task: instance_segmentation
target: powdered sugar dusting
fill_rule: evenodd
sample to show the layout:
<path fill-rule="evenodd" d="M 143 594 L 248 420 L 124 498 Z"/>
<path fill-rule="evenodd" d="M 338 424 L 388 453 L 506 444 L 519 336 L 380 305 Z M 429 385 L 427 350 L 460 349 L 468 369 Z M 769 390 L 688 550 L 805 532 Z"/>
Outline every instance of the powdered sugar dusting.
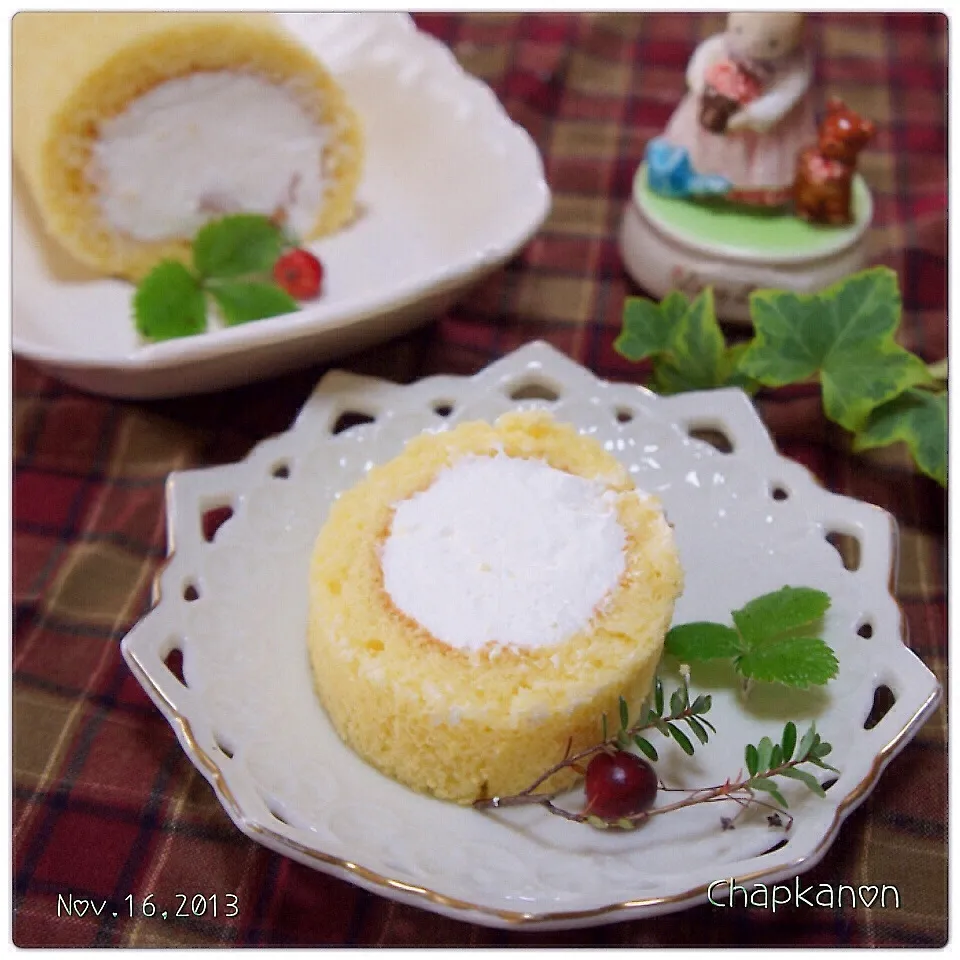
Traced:
<path fill-rule="evenodd" d="M 616 513 L 617 493 L 599 481 L 582 478 L 554 468 L 542 460 L 512 458 L 500 453 L 492 457 L 468 456 L 441 472 L 432 486 L 397 505 L 381 557 L 385 588 L 396 606 L 442 642 L 459 650 L 474 651 L 490 644 L 527 649 L 558 644 L 588 625 L 624 572 L 626 535 Z"/>

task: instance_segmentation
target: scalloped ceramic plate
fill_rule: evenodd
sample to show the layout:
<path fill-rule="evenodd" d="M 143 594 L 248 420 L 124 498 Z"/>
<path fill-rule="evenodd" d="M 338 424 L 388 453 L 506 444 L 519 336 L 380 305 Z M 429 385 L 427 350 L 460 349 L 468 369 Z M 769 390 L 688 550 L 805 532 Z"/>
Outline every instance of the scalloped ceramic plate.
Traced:
<path fill-rule="evenodd" d="M 876 507 L 829 493 L 802 467 L 779 456 L 747 397 L 735 389 L 660 398 L 634 385 L 605 383 L 545 345 L 532 343 L 470 378 L 434 377 L 406 387 L 336 372 L 325 376 L 288 432 L 263 442 L 237 465 L 171 474 L 168 486 L 168 531 L 172 554 L 158 581 L 155 607 L 122 641 L 124 657 L 240 830 L 269 848 L 381 894 L 467 921 L 502 926 L 575 927 L 671 912 L 705 900 L 710 882 L 733 876 L 740 882 L 776 882 L 813 866 L 824 856 L 846 816 L 866 797 L 884 768 L 927 718 L 940 698 L 937 680 L 903 643 L 903 620 L 890 590 L 896 546 L 894 520 Z M 314 696 L 306 652 L 307 572 L 310 549 L 333 499 L 417 433 L 544 402 L 625 462 L 639 486 L 660 496 L 675 530 L 687 579 L 674 622 L 722 618 L 754 596 L 785 584 L 817 586 L 832 596 L 823 634 L 840 657 L 839 676 L 824 689 L 801 694 L 759 686 L 745 706 L 724 679 L 694 670 L 692 689 L 713 694 L 716 738 L 689 760 L 670 742 L 662 742 L 660 775 L 679 786 L 710 785 L 738 772 L 745 741 L 780 732 L 786 719 L 816 726 L 835 746 L 831 760 L 843 772 L 822 800 L 792 781 L 783 787 L 797 820 L 787 838 L 759 815 L 723 832 L 717 806 L 693 807 L 655 819 L 633 833 L 606 834 L 527 808 L 486 814 L 419 795 L 374 771 L 340 742 Z M 849 572 L 826 535 L 841 532 L 860 541 L 861 566 Z M 896 702 L 871 730 L 863 726 L 880 684 L 892 689 Z M 201 532 L 204 512 L 229 505 L 234 514 L 208 543 Z M 727 455 L 689 434 L 696 429 L 722 430 L 734 448 Z M 334 432 L 344 413 L 363 413 L 374 422 Z M 165 664 L 174 648 L 182 650 L 184 685 Z"/>
<path fill-rule="evenodd" d="M 387 13 L 280 14 L 293 34 L 321 57 L 341 83 L 364 123 L 368 153 L 358 196 L 360 215 L 354 225 L 309 246 L 325 261 L 325 296 L 293 314 L 157 344 L 140 343 L 129 315 L 133 286 L 121 280 L 97 277 L 69 259 L 45 236 L 24 184 L 14 177 L 12 250 L 14 283 L 12 313 L 13 349 L 81 388 L 120 397 L 159 397 L 219 389 L 327 359 L 397 335 L 437 315 L 473 284 L 508 259 L 542 224 L 551 202 L 539 152 L 526 132 L 511 121 L 489 88 L 460 68 L 447 46 L 417 30 L 408 15 Z"/>

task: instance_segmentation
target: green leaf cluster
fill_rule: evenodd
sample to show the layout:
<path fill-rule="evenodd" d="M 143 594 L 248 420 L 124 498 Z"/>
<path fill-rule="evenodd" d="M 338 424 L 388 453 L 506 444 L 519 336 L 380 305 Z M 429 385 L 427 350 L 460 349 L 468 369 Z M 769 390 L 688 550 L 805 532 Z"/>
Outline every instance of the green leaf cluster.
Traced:
<path fill-rule="evenodd" d="M 945 487 L 947 480 L 947 395 L 945 391 L 937 393 L 919 389 L 910 389 L 872 412 L 868 418 L 864 427 L 854 438 L 854 451 L 886 446 L 901 440 L 907 445 L 919 469 Z"/>
<path fill-rule="evenodd" d="M 808 771 L 799 769 L 800 764 L 811 763 L 823 769 L 840 772 L 822 759 L 832 753 L 832 745 L 822 740 L 812 724 L 797 744 L 797 727 L 792 720 L 785 724 L 780 743 L 775 743 L 768 737 L 763 737 L 758 744 L 747 744 L 745 750 L 745 763 L 751 778 L 744 785 L 768 793 L 784 810 L 789 806 L 772 778 L 778 776 L 802 782 L 813 792 L 823 798 L 826 792 L 814 775 Z"/>
<path fill-rule="evenodd" d="M 176 260 L 162 260 L 140 282 L 134 295 L 133 308 L 137 330 L 146 340 L 157 341 L 192 335 L 206 330 L 208 297 L 214 301 L 225 323 L 230 326 L 296 311 L 298 302 L 270 279 L 272 269 L 289 240 L 281 229 L 267 217 L 251 214 L 237 214 L 211 221 L 198 232 L 192 243 L 192 268 Z"/>
<path fill-rule="evenodd" d="M 781 290 L 756 290 L 750 296 L 750 311 L 755 333 L 752 340 L 728 347 L 714 315 L 712 290 L 706 289 L 692 302 L 675 290 L 659 304 L 643 298 L 626 298 L 621 332 L 613 346 L 628 360 L 652 359 L 651 387 L 661 393 L 739 385 L 751 394 L 761 386 L 776 387 L 811 380 L 819 382 L 826 416 L 855 434 L 854 449 L 858 451 L 904 441 L 922 472 L 946 486 L 946 386 L 920 358 L 899 345 L 894 338 L 901 322 L 902 305 L 896 274 L 886 267 L 876 267 L 853 274 L 819 293 L 802 294 Z"/>
<path fill-rule="evenodd" d="M 747 681 L 775 682 L 798 688 L 824 684 L 836 676 L 838 664 L 834 651 L 817 635 L 816 626 L 830 606 L 829 595 L 813 588 L 785 586 L 779 590 L 758 597 L 732 613 L 733 626 L 710 622 L 694 622 L 672 627 L 665 639 L 665 650 L 683 663 L 730 658 L 737 673 Z"/>
<path fill-rule="evenodd" d="M 743 352 L 742 345 L 727 347 L 716 319 L 712 289 L 706 288 L 692 303 L 679 291 L 672 291 L 660 304 L 644 298 L 627 298 L 624 309 L 622 330 L 614 345 L 615 349 L 629 360 L 640 361 L 648 358 L 652 360 L 653 378 L 651 386 L 659 392 L 669 394 L 692 390 L 737 385 L 750 392 L 756 391 L 758 384 L 739 372 L 739 362 Z"/>
<path fill-rule="evenodd" d="M 693 742 L 680 725 L 684 723 L 699 743 L 705 745 L 709 739 L 709 731 L 716 734 L 716 729 L 704 716 L 713 705 L 710 695 L 699 695 L 691 702 L 686 680 L 666 700 L 661 678 L 657 676 L 653 684 L 652 703 L 646 704 L 637 720 L 631 723 L 628 704 L 623 697 L 619 697 L 619 727 L 614 738 L 621 749 L 627 749 L 634 746 L 651 761 L 656 761 L 660 758 L 655 747 L 640 731 L 655 728 L 664 736 L 675 741 L 686 754 L 692 756 L 695 750 Z M 603 740 L 608 740 L 608 722 L 605 714 L 602 718 Z M 669 712 L 665 713 L 669 701 Z"/>

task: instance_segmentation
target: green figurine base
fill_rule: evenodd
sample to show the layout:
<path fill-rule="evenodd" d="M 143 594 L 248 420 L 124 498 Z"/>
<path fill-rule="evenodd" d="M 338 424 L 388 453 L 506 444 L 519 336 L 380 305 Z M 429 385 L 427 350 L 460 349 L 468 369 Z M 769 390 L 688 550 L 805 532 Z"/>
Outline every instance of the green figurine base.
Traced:
<path fill-rule="evenodd" d="M 732 323 L 749 324 L 748 296 L 753 289 L 776 288 L 813 293 L 868 265 L 868 230 L 873 216 L 872 195 L 862 177 L 856 175 L 853 182 L 853 224 L 838 227 L 812 224 L 795 217 L 790 209 L 768 210 L 739 206 L 715 199 L 699 201 L 661 196 L 649 190 L 645 165 L 640 165 L 634 178 L 632 201 L 625 210 L 620 233 L 620 249 L 627 271 L 646 292 L 659 299 L 676 288 L 693 297 L 708 285 L 713 287 L 718 318 Z"/>

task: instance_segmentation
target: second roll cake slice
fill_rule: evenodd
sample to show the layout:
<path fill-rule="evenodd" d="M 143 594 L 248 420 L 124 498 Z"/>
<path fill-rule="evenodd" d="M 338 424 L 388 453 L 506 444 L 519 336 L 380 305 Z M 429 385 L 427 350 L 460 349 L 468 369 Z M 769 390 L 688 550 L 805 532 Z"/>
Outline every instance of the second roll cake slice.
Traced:
<path fill-rule="evenodd" d="M 187 258 L 190 239 L 204 222 L 221 214 L 243 211 L 278 217 L 305 241 L 339 229 L 351 217 L 364 155 L 360 125 L 341 89 L 323 65 L 269 14 L 223 13 L 26 13 L 13 20 L 13 140 L 15 159 L 30 188 L 48 232 L 79 259 L 100 272 L 138 279 L 163 257 Z"/>
<path fill-rule="evenodd" d="M 397 458 L 375 469 L 336 501 L 316 542 L 310 572 L 309 650 L 317 691 L 338 733 L 362 756 L 385 773 L 418 790 L 467 804 L 478 797 L 517 792 L 562 758 L 569 739 L 574 751 L 600 741 L 602 713 L 615 717 L 621 694 L 635 710 L 649 692 L 683 578 L 672 531 L 655 499 L 635 489 L 625 468 L 591 439 L 539 412 L 506 414 L 493 425 L 477 421 L 414 439 Z M 569 785 L 575 775 L 568 770 L 544 786 L 550 790 Z"/>

